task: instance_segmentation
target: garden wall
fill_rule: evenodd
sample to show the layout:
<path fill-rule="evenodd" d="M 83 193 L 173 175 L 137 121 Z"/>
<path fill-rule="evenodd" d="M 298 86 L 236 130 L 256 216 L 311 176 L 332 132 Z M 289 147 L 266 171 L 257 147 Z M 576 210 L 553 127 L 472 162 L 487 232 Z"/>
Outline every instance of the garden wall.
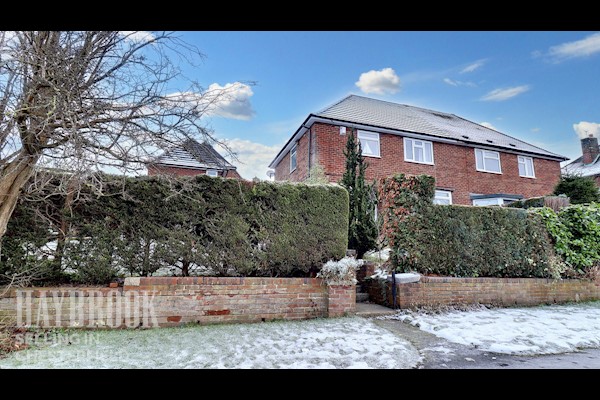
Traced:
<path fill-rule="evenodd" d="M 353 313 L 355 309 L 355 286 L 327 286 L 319 278 L 259 278 L 237 277 L 187 277 L 183 278 L 126 278 L 124 288 L 63 287 L 49 288 L 27 288 L 20 290 L 12 290 L 0 300 L 0 316 L 12 316 L 19 326 L 109 328 L 162 327 L 193 323 L 203 324 L 303 319 L 322 317 L 335 317 Z"/>
<path fill-rule="evenodd" d="M 433 307 L 438 306 L 480 304 L 500 306 L 531 306 L 545 304 L 600 300 L 600 284 L 587 280 L 558 280 L 539 278 L 465 278 L 443 277 L 428 277 L 422 276 L 420 281 L 413 283 L 397 284 L 397 307 L 402 308 Z M 365 282 L 368 289 L 369 297 L 372 302 L 389 306 L 393 305 L 392 300 L 391 280 L 370 279 Z"/>

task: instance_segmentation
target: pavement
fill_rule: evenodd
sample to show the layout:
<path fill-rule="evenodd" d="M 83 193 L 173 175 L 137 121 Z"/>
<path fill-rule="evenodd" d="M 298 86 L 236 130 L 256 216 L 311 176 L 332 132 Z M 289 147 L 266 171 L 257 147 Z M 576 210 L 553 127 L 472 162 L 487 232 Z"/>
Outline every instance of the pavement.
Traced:
<path fill-rule="evenodd" d="M 579 352 L 553 355 L 527 356 L 519 356 L 494 353 L 480 350 L 473 346 L 466 346 L 450 342 L 402 321 L 379 319 L 375 317 L 395 314 L 395 310 L 375 304 L 367 303 L 357 303 L 357 315 L 369 318 L 377 325 L 395 333 L 415 346 L 423 357 L 419 368 L 426 369 L 600 369 L 600 349 L 586 349 Z"/>

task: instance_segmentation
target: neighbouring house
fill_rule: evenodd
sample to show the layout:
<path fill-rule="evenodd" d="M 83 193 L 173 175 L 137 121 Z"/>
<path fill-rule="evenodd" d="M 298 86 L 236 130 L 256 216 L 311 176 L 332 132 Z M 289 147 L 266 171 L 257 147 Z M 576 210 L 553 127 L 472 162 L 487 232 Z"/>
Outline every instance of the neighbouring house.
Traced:
<path fill-rule="evenodd" d="M 356 135 L 362 146 L 362 153 L 368 160 L 367 178 L 371 180 L 399 173 L 432 175 L 436 180 L 435 202 L 439 204 L 500 205 L 519 199 L 550 194 L 561 176 L 560 162 L 567 158 L 452 114 L 441 112 L 354 95 L 351 95 L 319 112 L 309 115 L 279 152 L 269 167 L 275 170 L 275 180 L 303 181 L 308 178 L 312 166 L 318 163 L 322 166 L 330 182 L 340 181 L 345 168 L 344 148 L 349 134 Z"/>
<path fill-rule="evenodd" d="M 563 168 L 563 173 L 571 175 L 576 175 L 593 177 L 595 180 L 598 186 L 600 186 L 600 150 L 598 140 L 599 139 L 591 135 L 589 137 L 581 139 L 582 156 L 574 160 Z"/>
<path fill-rule="evenodd" d="M 148 166 L 148 175 L 173 175 L 180 176 L 207 175 L 214 177 L 236 178 L 241 179 L 235 167 L 226 160 L 209 144 L 205 142 L 201 143 L 192 139 L 187 139 L 184 143 L 169 150 L 155 159 Z"/>

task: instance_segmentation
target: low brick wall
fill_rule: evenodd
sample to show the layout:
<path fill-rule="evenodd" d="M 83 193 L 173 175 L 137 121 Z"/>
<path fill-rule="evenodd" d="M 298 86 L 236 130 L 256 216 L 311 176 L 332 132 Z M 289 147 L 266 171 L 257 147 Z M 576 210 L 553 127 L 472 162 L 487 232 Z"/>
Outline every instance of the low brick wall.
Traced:
<path fill-rule="evenodd" d="M 20 326 L 108 328 L 173 326 L 189 323 L 202 324 L 306 319 L 321 317 L 337 317 L 355 312 L 355 286 L 326 286 L 320 278 L 273 278 L 187 277 L 183 278 L 127 278 L 123 288 L 81 288 L 77 287 L 33 288 L 12 291 L 0 299 L 0 316 L 11 316 Z"/>
<path fill-rule="evenodd" d="M 434 307 L 438 306 L 453 305 L 481 304 L 503 306 L 531 306 L 543 304 L 600 300 L 600 283 L 584 280 L 559 280 L 532 278 L 463 278 L 441 277 L 427 277 L 423 276 L 419 282 L 402 284 L 396 284 L 397 290 L 396 302 L 398 308 Z M 367 280 L 368 293 L 371 301 L 380 304 L 391 306 L 392 302 L 391 281 L 374 280 Z"/>

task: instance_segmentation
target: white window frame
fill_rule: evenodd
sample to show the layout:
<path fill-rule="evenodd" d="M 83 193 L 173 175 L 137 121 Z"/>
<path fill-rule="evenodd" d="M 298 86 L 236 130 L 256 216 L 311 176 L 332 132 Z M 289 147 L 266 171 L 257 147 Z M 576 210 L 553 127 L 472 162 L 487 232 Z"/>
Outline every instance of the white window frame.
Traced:
<path fill-rule="evenodd" d="M 218 177 L 218 171 L 214 169 L 208 169 L 205 174 L 211 177 Z"/>
<path fill-rule="evenodd" d="M 519 176 L 527 178 L 531 178 L 535 179 L 536 178 L 535 173 L 534 161 L 532 157 L 524 156 L 518 156 L 518 166 L 523 165 L 525 170 L 525 175 L 521 175 L 520 168 L 519 171 Z M 531 160 L 531 171 L 529 171 L 528 170 L 527 160 Z M 532 173 L 528 175 L 528 172 Z"/>
<path fill-rule="evenodd" d="M 365 154 L 364 151 L 364 147 L 361 142 L 361 149 L 363 150 L 362 155 L 362 156 L 366 157 L 381 158 L 380 143 L 380 134 L 377 132 L 358 130 L 357 134 L 357 138 L 360 142 L 361 139 L 365 140 L 374 141 L 377 143 L 376 154 Z M 376 139 L 372 136 L 376 134 Z M 365 136 L 369 135 L 369 137 Z"/>
<path fill-rule="evenodd" d="M 421 164 L 434 165 L 434 156 L 433 143 L 430 141 L 428 141 L 406 137 L 404 137 L 403 146 L 404 144 L 404 160 L 408 162 L 417 163 Z M 424 161 L 420 161 L 416 160 L 415 153 L 415 148 L 421 148 L 423 151 L 423 156 L 425 160 L 425 155 L 427 147 L 426 144 L 429 144 L 431 149 L 431 162 Z M 408 148 L 407 141 L 411 141 L 412 154 L 409 155 L 407 150 Z"/>
<path fill-rule="evenodd" d="M 297 166 L 297 144 L 298 143 L 294 144 L 290 150 L 290 173 L 294 172 L 296 170 Z"/>
<path fill-rule="evenodd" d="M 476 148 L 475 147 L 475 152 L 476 170 L 482 172 L 498 174 L 502 174 L 502 170 L 501 163 L 500 154 L 498 151 L 494 151 Z M 498 161 L 499 171 L 489 170 L 485 168 L 485 159 L 493 159 Z M 478 166 L 478 161 L 477 152 L 482 152 L 482 156 L 483 166 Z M 489 154 L 495 154 L 496 157 L 489 156 Z"/>
<path fill-rule="evenodd" d="M 435 195 L 433 200 L 433 204 L 444 205 L 452 205 L 452 192 L 448 190 L 438 189 L 435 190 Z M 448 200 L 449 202 L 448 204 L 442 203 L 436 203 L 436 200 Z M 438 194 L 442 194 L 441 193 L 447 194 L 447 196 L 438 196 Z"/>

